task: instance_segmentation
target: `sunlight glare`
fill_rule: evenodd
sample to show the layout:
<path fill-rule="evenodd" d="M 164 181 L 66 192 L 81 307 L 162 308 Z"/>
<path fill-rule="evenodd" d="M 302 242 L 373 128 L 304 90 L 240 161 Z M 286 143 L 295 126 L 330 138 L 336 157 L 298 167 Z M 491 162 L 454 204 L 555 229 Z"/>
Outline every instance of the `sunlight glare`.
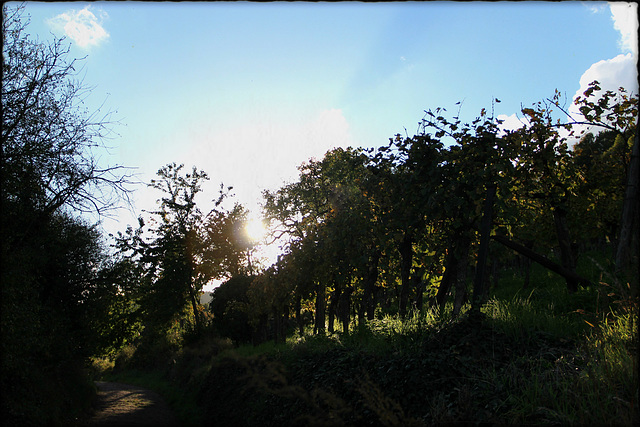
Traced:
<path fill-rule="evenodd" d="M 245 230 L 248 236 L 253 242 L 257 242 L 263 240 L 266 235 L 266 230 L 263 223 L 260 219 L 250 219 L 246 226 Z"/>

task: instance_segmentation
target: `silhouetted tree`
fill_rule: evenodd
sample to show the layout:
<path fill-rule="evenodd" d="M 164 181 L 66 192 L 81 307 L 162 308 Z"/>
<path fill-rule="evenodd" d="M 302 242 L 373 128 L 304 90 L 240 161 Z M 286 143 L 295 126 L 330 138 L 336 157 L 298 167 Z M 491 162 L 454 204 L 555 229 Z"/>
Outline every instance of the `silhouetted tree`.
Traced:
<path fill-rule="evenodd" d="M 237 343 L 245 343 L 251 341 L 253 328 L 250 323 L 250 316 L 255 313 L 254 310 L 248 310 L 249 300 L 249 290 L 254 277 L 240 274 L 233 276 L 212 291 L 212 299 L 209 305 L 210 310 L 213 315 L 213 325 L 221 335 L 231 338 Z"/>
<path fill-rule="evenodd" d="M 148 286 L 143 302 L 150 327 L 157 333 L 163 331 L 175 317 L 187 305 L 191 306 L 195 329 L 200 332 L 202 326 L 199 304 L 199 295 L 203 286 L 211 279 L 211 263 L 205 263 L 202 255 L 204 248 L 202 232 L 203 224 L 203 216 L 195 201 L 196 195 L 201 192 L 201 184 L 209 178 L 206 173 L 193 168 L 191 172 L 182 173 L 183 166 L 172 163 L 158 169 L 158 179 L 151 180 L 149 186 L 161 191 L 163 196 L 159 201 L 159 210 L 151 212 L 155 220 L 152 227 L 144 234 L 145 221 L 140 217 L 140 227 L 134 234 L 131 230 L 126 234 L 119 233 L 119 246 L 123 252 L 130 251 L 130 258 L 141 264 L 144 277 L 140 279 Z M 221 194 L 220 203 L 227 195 Z"/>
<path fill-rule="evenodd" d="M 92 352 L 95 342 L 91 339 L 88 318 L 90 302 L 104 257 L 96 228 L 73 216 L 82 212 L 105 213 L 119 197 L 126 194 L 127 175 L 120 166 L 101 166 L 97 160 L 105 138 L 110 134 L 112 127 L 109 116 L 83 110 L 82 103 L 89 90 L 77 78 L 75 60 L 68 59 L 69 49 L 60 38 L 47 43 L 31 40 L 26 31 L 28 20 L 23 17 L 24 6 L 12 7 L 3 4 L 2 118 L 0 141 L 0 190 L 1 320 L 1 371 L 2 419 L 8 424 L 27 425 L 59 424 L 84 402 L 78 402 L 78 396 L 91 397 L 89 380 L 81 374 L 82 358 Z"/>

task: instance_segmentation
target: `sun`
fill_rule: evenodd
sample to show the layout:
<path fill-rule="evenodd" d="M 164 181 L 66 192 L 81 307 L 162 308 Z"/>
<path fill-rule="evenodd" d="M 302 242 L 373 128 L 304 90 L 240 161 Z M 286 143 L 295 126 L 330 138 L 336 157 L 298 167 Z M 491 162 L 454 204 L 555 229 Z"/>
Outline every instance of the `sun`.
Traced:
<path fill-rule="evenodd" d="M 248 221 L 245 227 L 245 231 L 247 235 L 253 242 L 257 242 L 263 240 L 266 235 L 266 229 L 263 223 L 260 219 L 252 219 Z"/>

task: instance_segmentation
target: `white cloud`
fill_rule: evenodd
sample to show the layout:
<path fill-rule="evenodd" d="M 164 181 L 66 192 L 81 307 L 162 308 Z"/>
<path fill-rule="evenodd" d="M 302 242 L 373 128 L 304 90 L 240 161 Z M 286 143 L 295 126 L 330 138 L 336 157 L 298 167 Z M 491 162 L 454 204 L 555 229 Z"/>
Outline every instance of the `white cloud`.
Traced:
<path fill-rule="evenodd" d="M 241 123 L 229 123 L 220 128 L 207 124 L 202 124 L 191 129 L 185 137 L 182 146 L 193 146 L 190 151 L 180 155 L 178 162 L 187 165 L 195 165 L 209 174 L 213 186 L 217 186 L 223 179 L 225 186 L 232 185 L 239 202 L 253 210 L 261 199 L 262 190 L 276 190 L 286 183 L 296 180 L 298 175 L 297 167 L 311 158 L 322 159 L 327 151 L 337 147 L 353 146 L 348 123 L 340 109 L 327 109 L 308 116 L 298 121 L 268 113 L 254 115 L 265 118 Z"/>
<path fill-rule="evenodd" d="M 600 13 L 606 7 L 607 3 L 593 2 L 586 2 L 588 3 L 583 2 L 583 5 L 589 9 L 593 14 L 598 13 Z"/>
<path fill-rule="evenodd" d="M 580 86 L 573 98 L 573 102 L 578 97 L 582 95 L 592 81 L 598 81 L 602 91 L 610 91 L 617 92 L 621 86 L 630 94 L 639 94 L 637 69 L 638 55 L 638 27 L 637 4 L 624 2 L 610 2 L 609 6 L 614 27 L 620 34 L 619 46 L 624 53 L 610 59 L 598 61 L 589 67 L 582 75 L 579 82 Z M 576 105 L 572 102 L 568 110 L 574 120 L 579 121 L 583 118 Z M 597 99 L 599 92 L 595 92 L 593 99 Z M 586 126 L 582 130 L 589 131 Z"/>
<path fill-rule="evenodd" d="M 578 96 L 582 96 L 590 83 L 597 80 L 600 84 L 601 89 L 605 91 L 609 90 L 617 92 L 619 87 L 623 87 L 629 93 L 638 94 L 638 88 L 637 56 L 628 53 L 619 55 L 612 59 L 602 60 L 594 64 L 587 70 L 583 74 L 580 79 L 580 87 L 576 92 L 573 99 L 575 100 Z M 580 115 L 576 106 L 572 104 L 569 110 L 572 114 Z"/>
<path fill-rule="evenodd" d="M 632 52 L 636 57 L 638 54 L 638 7 L 637 3 L 618 2 L 611 2 L 609 4 L 615 29 L 620 32 L 620 36 L 619 45 L 623 53 Z"/>
<path fill-rule="evenodd" d="M 629 94 L 638 94 L 639 90 L 638 85 L 637 57 L 630 53 L 618 55 L 614 58 L 606 60 L 602 60 L 595 63 L 584 72 L 579 81 L 580 86 L 572 98 L 572 101 L 567 110 L 571 116 L 575 121 L 582 121 L 584 118 L 574 103 L 575 99 L 583 96 L 584 91 L 588 88 L 590 83 L 594 81 L 598 81 L 601 88 L 600 92 L 594 92 L 592 99 L 597 99 L 599 94 L 608 91 L 618 92 L 619 87 L 623 87 Z M 509 116 L 500 114 L 497 118 L 504 121 L 500 128 L 504 130 L 515 130 L 529 124 L 526 118 L 518 117 L 517 113 Z M 583 131 L 590 131 L 589 127 L 583 126 L 576 126 L 574 129 L 577 136 Z M 571 145 L 578 141 L 571 137 L 569 143 Z M 562 128 L 559 133 L 564 136 L 568 135 Z"/>
<path fill-rule="evenodd" d="M 580 121 L 584 119 L 574 102 L 579 97 L 583 97 L 583 93 L 588 87 L 591 82 L 598 81 L 602 91 L 594 92 L 592 99 L 598 99 L 600 93 L 610 91 L 617 93 L 619 88 L 622 87 L 630 94 L 638 94 L 638 85 L 637 56 L 628 53 L 619 55 L 614 58 L 607 60 L 602 60 L 595 63 L 587 70 L 583 74 L 580 79 L 580 87 L 572 98 L 572 102 L 567 111 L 575 121 Z M 583 132 L 598 131 L 587 126 L 577 126 L 573 129 L 578 136 Z M 577 140 L 571 139 L 570 144 L 577 142 Z"/>
<path fill-rule="evenodd" d="M 504 121 L 500 126 L 501 131 L 511 131 L 519 129 L 530 124 L 529 120 L 525 117 L 519 117 L 515 113 L 509 116 L 505 115 L 498 115 L 497 119 Z"/>
<path fill-rule="evenodd" d="M 49 25 L 55 30 L 59 31 L 63 31 L 65 35 L 72 39 L 76 44 L 82 48 L 87 48 L 98 45 L 103 41 L 109 37 L 109 34 L 102 25 L 103 20 L 109 16 L 102 10 L 98 11 L 99 18 L 90 10 L 90 6 L 86 6 L 83 10 L 70 10 L 55 17 L 48 20 Z"/>
<path fill-rule="evenodd" d="M 573 97 L 568 111 L 574 120 L 579 121 L 584 119 L 574 102 L 577 97 L 582 96 L 591 82 L 598 81 L 602 91 L 609 91 L 618 92 L 619 87 L 623 87 L 629 94 L 638 94 L 638 73 L 637 69 L 638 53 L 638 27 L 637 4 L 625 2 L 608 2 L 614 27 L 620 34 L 619 46 L 624 53 L 613 58 L 599 61 L 591 65 L 582 75 L 579 82 L 580 86 Z M 518 118 L 515 113 L 510 116 L 502 115 L 497 117 L 505 122 L 500 127 L 505 130 L 515 130 L 526 124 L 526 120 Z M 603 10 L 603 5 L 597 3 L 593 5 L 585 4 L 594 14 Z M 581 129 L 576 128 L 576 134 L 583 130 L 589 130 L 586 126 Z M 597 99 L 599 92 L 595 92 L 593 97 Z M 560 133 L 564 135 L 565 131 L 561 129 Z M 577 142 L 571 139 L 570 144 Z"/>
<path fill-rule="evenodd" d="M 581 95 L 590 83 L 595 80 L 598 80 L 603 90 L 611 90 L 615 91 L 622 86 L 629 92 L 638 93 L 638 86 L 637 57 L 629 53 L 619 55 L 614 58 L 606 60 L 602 60 L 593 64 L 580 78 L 580 88 L 575 95 Z"/>

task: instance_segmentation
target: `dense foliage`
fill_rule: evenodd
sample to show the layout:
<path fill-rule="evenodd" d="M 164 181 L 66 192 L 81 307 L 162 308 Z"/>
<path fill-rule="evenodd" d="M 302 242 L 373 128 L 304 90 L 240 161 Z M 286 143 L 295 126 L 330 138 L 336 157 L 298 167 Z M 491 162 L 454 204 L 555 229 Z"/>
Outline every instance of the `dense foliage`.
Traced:
<path fill-rule="evenodd" d="M 83 369 L 85 360 L 103 345 L 96 322 L 106 322 L 109 312 L 98 318 L 105 289 L 102 285 L 101 271 L 108 263 L 99 231 L 77 215 L 83 212 L 105 212 L 115 200 L 114 196 L 126 194 L 127 176 L 119 166 L 100 166 L 97 154 L 110 130 L 108 116 L 87 113 L 81 107 L 86 88 L 75 77 L 76 61 L 67 60 L 68 50 L 60 39 L 48 44 L 32 41 L 25 32 L 26 23 L 22 22 L 22 7 L 11 9 L 3 6 L 2 124 L 0 165 L 1 191 L 0 201 L 1 284 L 2 368 L 1 372 L 2 420 L 12 425 L 41 425 L 67 422 L 90 404 L 93 386 Z"/>

